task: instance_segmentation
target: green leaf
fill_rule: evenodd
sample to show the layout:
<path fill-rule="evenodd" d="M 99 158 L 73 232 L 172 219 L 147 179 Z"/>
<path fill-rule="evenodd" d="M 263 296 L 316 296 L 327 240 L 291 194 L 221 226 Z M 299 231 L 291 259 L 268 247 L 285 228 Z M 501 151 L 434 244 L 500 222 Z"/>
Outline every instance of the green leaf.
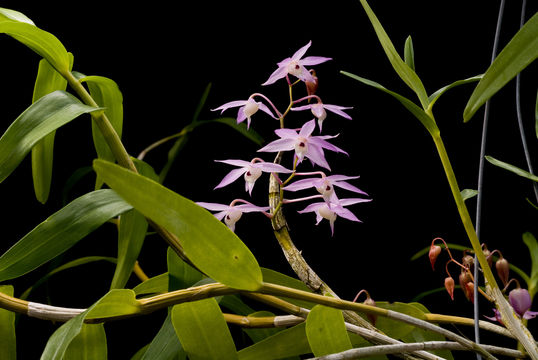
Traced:
<path fill-rule="evenodd" d="M 527 171 L 524 170 L 512 165 L 502 161 L 496 159 L 490 156 L 485 156 L 486 160 L 489 162 L 494 165 L 502 168 L 516 174 L 520 176 L 536 182 L 538 182 L 538 176 L 532 174 Z"/>
<path fill-rule="evenodd" d="M 37 143 L 32 149 L 32 170 L 34 190 L 37 200 L 44 204 L 47 200 L 49 195 L 52 177 L 53 157 L 55 131 L 53 131 Z M 52 67 L 48 61 L 42 59 L 39 63 L 38 72 L 35 84 L 32 102 L 35 102 L 42 97 L 57 90 L 61 90 L 65 91 L 67 86 L 67 81 Z M 73 56 L 69 52 L 70 62 L 70 70 L 73 62 Z"/>
<path fill-rule="evenodd" d="M 153 339 L 149 346 L 140 360 L 181 360 L 186 358 L 185 352 L 175 332 L 170 315 L 169 313 L 162 326 L 157 334 Z"/>
<path fill-rule="evenodd" d="M 104 324 L 83 324 L 80 332 L 71 342 L 66 350 L 63 360 L 84 360 L 107 359 L 107 344 L 106 335 L 104 327 Z"/>
<path fill-rule="evenodd" d="M 15 313 L 4 309 L 0 309 L 0 358 L 7 360 L 16 360 L 16 343 L 15 320 Z M 0 285 L 0 292 L 10 296 L 14 296 L 14 291 L 13 286 L 9 285 Z"/>
<path fill-rule="evenodd" d="M 484 75 L 479 75 L 471 77 L 465 79 L 456 81 L 450 84 L 439 89 L 429 96 L 429 109 L 431 109 L 438 99 L 447 91 L 455 87 L 466 84 L 479 81 L 483 76 Z"/>
<path fill-rule="evenodd" d="M 530 278 L 528 282 L 528 290 L 532 298 L 538 290 L 538 243 L 535 237 L 529 232 L 523 233 L 523 242 L 527 245 L 531 259 L 531 269 Z"/>
<path fill-rule="evenodd" d="M 434 120 L 422 109 L 414 103 L 408 99 L 394 92 L 387 89 L 378 83 L 358 76 L 341 70 L 341 73 L 365 84 L 371 86 L 380 90 L 394 97 L 416 117 L 432 135 L 439 133 L 439 130 Z"/>
<path fill-rule="evenodd" d="M 180 289 L 184 289 L 192 286 L 196 283 L 202 280 L 205 276 L 184 261 L 169 247 L 167 250 L 167 262 L 169 278 L 168 291 L 172 291 Z"/>
<path fill-rule="evenodd" d="M 408 36 L 405 42 L 404 49 L 404 62 L 408 65 L 411 70 L 415 71 L 414 51 L 413 44 L 411 36 Z"/>
<path fill-rule="evenodd" d="M 120 223 L 118 233 L 118 251 L 117 264 L 110 287 L 112 289 L 123 288 L 127 282 L 131 274 L 140 252 L 146 235 L 148 224 L 144 216 L 133 208 L 120 216 Z"/>
<path fill-rule="evenodd" d="M 106 261 L 115 264 L 116 262 L 116 258 L 99 256 L 90 256 L 86 257 L 79 258 L 59 266 L 42 277 L 35 283 L 22 293 L 19 297 L 21 299 L 27 299 L 31 293 L 31 292 L 44 283 L 53 275 L 65 270 L 67 270 L 83 265 L 99 261 Z"/>
<path fill-rule="evenodd" d="M 132 207 L 110 189 L 91 192 L 78 198 L 51 216 L 32 230 L 3 254 L 0 258 L 0 281 L 16 278 L 34 269 L 64 252 L 109 219 L 128 210 Z"/>
<path fill-rule="evenodd" d="M 169 277 L 168 273 L 165 273 L 152 277 L 136 286 L 133 290 L 137 296 L 149 294 L 164 293 L 168 291 Z"/>
<path fill-rule="evenodd" d="M 468 199 L 472 198 L 477 195 L 478 195 L 478 191 L 473 189 L 465 189 L 461 191 L 461 194 L 462 198 L 464 201 Z"/>
<path fill-rule="evenodd" d="M 42 57 L 46 59 L 59 73 L 65 76 L 69 73 L 69 67 L 70 61 L 69 56 L 64 46 L 55 36 L 50 33 L 40 29 L 34 25 L 24 22 L 9 20 L 0 21 L 0 33 L 4 33 L 12 37 L 25 45 Z"/>
<path fill-rule="evenodd" d="M 203 108 L 204 107 L 210 92 L 212 84 L 210 82 L 206 87 L 199 101 L 198 105 L 195 110 L 193 117 L 193 122 L 194 122 L 198 121 L 199 117 L 200 114 Z"/>
<path fill-rule="evenodd" d="M 25 15 L 22 13 L 11 9 L 1 8 L 0 9 L 0 21 L 5 20 L 10 20 L 27 23 L 31 25 L 35 25 L 33 21 Z"/>
<path fill-rule="evenodd" d="M 123 126 L 123 96 L 117 84 L 112 80 L 108 78 L 100 76 L 85 76 L 78 81 L 82 82 L 86 82 L 92 97 L 101 108 L 105 108 L 105 113 L 116 133 L 121 139 Z M 113 162 L 115 158 L 100 130 L 92 118 L 92 133 L 94 144 L 98 158 Z M 97 178 L 96 189 L 102 185 L 99 179 Z"/>
<path fill-rule="evenodd" d="M 352 348 L 351 342 L 348 336 L 342 312 L 341 310 L 321 305 L 315 305 L 309 313 L 306 320 L 306 332 L 309 343 L 313 353 L 317 357 L 341 352 Z"/>
<path fill-rule="evenodd" d="M 424 87 L 420 79 L 417 75 L 401 58 L 378 19 L 368 4 L 366 0 L 360 0 L 361 3 L 377 35 L 379 41 L 385 53 L 393 68 L 399 76 L 416 94 L 424 110 L 428 107 L 428 98 Z"/>
<path fill-rule="evenodd" d="M 110 291 L 88 309 L 60 326 L 52 335 L 49 339 L 40 360 L 61 360 L 70 344 L 81 331 L 84 324 L 85 319 L 91 319 L 112 317 L 124 315 L 131 315 L 140 312 L 132 290 L 119 290 L 115 289 Z"/>
<path fill-rule="evenodd" d="M 388 336 L 397 339 L 401 339 L 414 330 L 414 326 L 384 317 L 377 317 L 376 323 L 376 327 Z M 423 320 L 424 318 L 424 312 L 412 305 L 400 302 L 389 303 L 387 302 L 376 302 L 376 306 L 382 308 L 402 313 Z"/>
<path fill-rule="evenodd" d="M 192 360 L 202 359 L 206 360 L 215 359 L 237 359 L 237 354 L 234 342 L 230 333 L 228 327 L 217 302 L 214 298 L 210 298 L 201 300 L 179 304 L 174 306 L 171 311 L 172 323 L 179 340 L 188 356 Z"/>
<path fill-rule="evenodd" d="M 537 140 L 538 138 L 538 90 L 537 92 L 537 96 L 535 108 L 535 129 Z"/>
<path fill-rule="evenodd" d="M 306 335 L 305 326 L 305 322 L 281 331 L 274 335 L 243 349 L 238 352 L 239 360 L 269 360 L 278 359 L 301 355 L 311 353 L 310 346 Z"/>
<path fill-rule="evenodd" d="M 478 109 L 490 98 L 527 66 L 538 57 L 538 13 L 528 20 L 513 37 L 495 59 L 489 67 L 471 95 L 464 110 L 463 116 L 465 122 L 469 121 Z"/>
<path fill-rule="evenodd" d="M 258 289 L 262 282 L 262 274 L 255 257 L 239 238 L 209 212 L 187 199 L 154 181 L 109 162 L 101 160 L 94 160 L 94 166 L 95 170 L 111 188 L 115 190 L 145 216 L 177 236 L 185 254 L 200 271 L 217 281 L 233 288 L 253 291 Z"/>
<path fill-rule="evenodd" d="M 38 142 L 53 131 L 69 122 L 82 114 L 97 110 L 96 108 L 82 104 L 77 98 L 63 91 L 54 91 L 38 100 L 25 110 L 9 127 L 0 139 L 0 183 L 11 174 L 11 173 Z"/>

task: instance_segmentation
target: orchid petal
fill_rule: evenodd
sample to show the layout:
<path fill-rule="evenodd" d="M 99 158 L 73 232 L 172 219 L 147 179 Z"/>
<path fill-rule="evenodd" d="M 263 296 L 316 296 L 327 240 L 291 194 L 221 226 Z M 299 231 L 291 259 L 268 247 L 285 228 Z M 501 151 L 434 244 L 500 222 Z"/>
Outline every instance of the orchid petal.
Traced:
<path fill-rule="evenodd" d="M 526 311 L 524 315 L 523 314 L 523 318 L 528 320 L 531 319 L 536 318 L 534 317 L 538 316 L 538 312 L 534 311 Z"/>
<path fill-rule="evenodd" d="M 264 86 L 269 85 L 274 83 L 278 80 L 285 77 L 288 73 L 287 68 L 287 64 L 289 63 L 289 59 L 288 61 L 284 61 L 280 63 L 279 62 L 279 67 L 271 74 L 267 81 L 262 84 L 262 86 Z"/>
<path fill-rule="evenodd" d="M 308 179 L 304 179 L 298 180 L 284 187 L 283 190 L 294 191 L 296 191 L 306 189 L 315 186 L 315 182 L 319 180 L 320 179 L 314 178 L 306 178 Z"/>
<path fill-rule="evenodd" d="M 307 110 L 311 109 L 312 105 L 313 104 L 308 104 L 310 105 L 306 105 L 295 107 L 290 108 L 290 110 L 295 111 L 300 111 Z"/>
<path fill-rule="evenodd" d="M 271 116 L 272 118 L 277 119 L 278 119 L 273 113 L 266 105 L 262 103 L 258 103 L 259 109 Z"/>
<path fill-rule="evenodd" d="M 344 199 L 340 199 L 340 204 L 343 206 L 347 206 L 359 203 L 368 202 L 372 201 L 372 199 L 353 198 L 348 198 Z"/>
<path fill-rule="evenodd" d="M 298 213 L 303 213 L 317 211 L 320 207 L 325 205 L 325 203 L 323 202 L 316 202 L 318 203 L 314 203 L 310 204 L 302 210 L 298 211 Z"/>
<path fill-rule="evenodd" d="M 297 60 L 301 59 L 311 45 L 312 42 L 310 40 L 306 45 L 302 47 L 294 53 L 292 57 L 291 56 L 291 60 Z"/>
<path fill-rule="evenodd" d="M 279 137 L 284 138 L 296 139 L 298 136 L 297 132 L 296 131 L 291 129 L 284 128 L 282 129 L 277 129 L 274 131 Z"/>
<path fill-rule="evenodd" d="M 356 179 L 360 178 L 360 176 L 351 176 L 335 174 L 336 175 L 330 175 L 325 178 L 329 179 L 332 183 L 345 180 L 349 180 Z"/>
<path fill-rule="evenodd" d="M 346 190 L 365 195 L 369 195 L 367 193 L 352 185 L 346 182 L 342 181 L 337 181 L 332 183 L 334 184 L 332 185 L 337 186 Z"/>
<path fill-rule="evenodd" d="M 294 171 L 285 168 L 284 166 L 277 164 L 265 162 L 260 162 L 262 163 L 255 163 L 250 166 L 252 166 L 260 169 L 265 172 L 284 173 L 290 173 Z"/>
<path fill-rule="evenodd" d="M 314 130 L 315 128 L 315 120 L 313 119 L 304 124 L 301 129 L 299 133 L 299 136 L 304 137 L 309 137 Z"/>
<path fill-rule="evenodd" d="M 216 203 L 200 202 L 196 202 L 196 204 L 206 209 L 213 211 L 220 211 L 227 210 L 229 209 L 229 205 L 220 204 Z"/>
<path fill-rule="evenodd" d="M 331 144 L 323 139 L 325 137 L 319 136 L 315 136 L 310 138 L 310 142 L 315 144 L 320 147 L 323 148 L 336 152 L 343 153 L 347 155 L 349 155 L 347 152 L 332 144 Z"/>
<path fill-rule="evenodd" d="M 273 152 L 286 151 L 293 150 L 295 146 L 295 140 L 293 139 L 289 139 L 285 138 L 287 139 L 279 139 L 272 142 L 268 144 L 262 148 L 257 151 L 259 152 Z"/>
<path fill-rule="evenodd" d="M 340 207 L 338 207 L 333 209 L 337 214 L 339 216 L 347 219 L 352 221 L 359 222 L 363 222 L 357 218 L 350 210 Z"/>
<path fill-rule="evenodd" d="M 313 163 L 325 168 L 329 170 L 330 171 L 331 170 L 329 165 L 325 158 L 324 154 L 323 149 L 315 144 L 310 144 L 307 154 L 305 156 L 310 159 Z"/>
<path fill-rule="evenodd" d="M 217 108 L 211 110 L 211 111 L 215 111 L 222 110 L 221 113 L 230 108 L 240 106 L 244 106 L 247 102 L 247 100 L 235 100 L 237 101 L 232 101 L 224 104 L 220 106 Z"/>
<path fill-rule="evenodd" d="M 307 66 L 316 65 L 327 61 L 332 60 L 332 58 L 315 56 L 310 56 L 300 60 L 300 63 L 303 65 Z"/>
<path fill-rule="evenodd" d="M 230 184 L 236 180 L 244 174 L 247 170 L 246 168 L 242 168 L 238 169 L 235 169 L 229 172 L 214 189 L 221 188 Z"/>
<path fill-rule="evenodd" d="M 235 166 L 242 167 L 246 167 L 251 165 L 251 163 L 247 161 L 238 159 L 228 159 L 226 160 L 215 160 L 215 162 L 219 162 Z"/>
<path fill-rule="evenodd" d="M 238 109 L 237 120 L 236 118 L 237 124 L 238 124 L 244 121 L 247 117 L 244 112 L 244 107 L 242 107 Z"/>
<path fill-rule="evenodd" d="M 234 208 L 238 209 L 244 213 L 253 212 L 265 212 L 269 210 L 270 208 L 269 206 L 265 207 L 262 207 L 251 204 L 242 204 L 234 206 Z"/>
<path fill-rule="evenodd" d="M 346 113 L 341 110 L 348 109 L 352 109 L 352 107 L 345 107 L 333 105 L 330 105 L 324 104 L 323 107 L 328 110 L 341 116 L 347 119 L 352 120 L 352 117 Z"/>

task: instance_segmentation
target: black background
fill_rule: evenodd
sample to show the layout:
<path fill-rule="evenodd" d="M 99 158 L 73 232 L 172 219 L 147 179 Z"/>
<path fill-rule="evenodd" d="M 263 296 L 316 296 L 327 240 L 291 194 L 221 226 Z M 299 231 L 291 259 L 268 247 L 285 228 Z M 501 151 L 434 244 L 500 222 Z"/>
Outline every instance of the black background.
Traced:
<path fill-rule="evenodd" d="M 433 142 L 421 124 L 390 96 L 339 74 L 340 69 L 377 81 L 390 89 L 416 100 L 392 69 L 358 0 L 319 2 L 278 0 L 267 2 L 204 2 L 175 4 L 161 1 L 120 7 L 112 1 L 37 3 L 4 0 L 0 6 L 20 10 L 43 29 L 55 34 L 75 57 L 74 70 L 90 75 L 103 75 L 117 82 L 124 96 L 124 145 L 133 156 L 155 141 L 177 132 L 189 123 L 199 98 L 209 82 L 213 85 L 201 119 L 217 117 L 211 109 L 231 100 L 246 99 L 253 91 L 269 95 L 281 110 L 287 105 L 287 88 L 284 79 L 268 87 L 261 86 L 280 62 L 312 39 L 307 55 L 333 57 L 332 61 L 315 66 L 320 81 L 319 94 L 326 103 L 353 106 L 351 122 L 331 115 L 324 124 L 325 133 L 341 135 L 333 142 L 351 155 L 327 154 L 334 173 L 362 176 L 353 183 L 368 193 L 373 201 L 350 208 L 364 222 L 360 224 L 338 219 L 333 238 L 325 221 L 316 226 L 313 214 L 297 215 L 303 204 L 285 209 L 294 241 L 312 267 L 343 298 L 351 300 L 360 289 L 367 289 L 376 301 L 411 301 L 417 294 L 443 285 L 445 257 L 440 259 L 438 269 L 432 273 L 427 257 L 411 262 L 410 257 L 439 236 L 453 243 L 468 244 Z M 429 93 L 454 81 L 482 73 L 490 62 L 499 2 L 482 1 L 402 2 L 371 2 L 371 6 L 401 54 L 408 34 L 414 39 L 416 70 Z M 42 206 L 34 198 L 28 158 L 0 187 L 3 207 L 3 232 L 0 247 L 4 251 L 61 206 L 60 195 L 68 177 L 78 168 L 90 165 L 94 156 L 89 119 L 84 117 L 58 130 L 55 151 L 55 171 L 50 202 Z M 256 157 L 257 146 L 224 125 L 211 125 L 194 132 L 164 184 L 192 200 L 224 203 L 247 196 L 240 181 L 220 190 L 211 190 L 231 168 L 213 160 Z M 525 198 L 534 199 L 530 183 L 486 163 L 482 238 L 491 250 L 499 249 L 509 261 L 529 272 L 530 258 L 520 236 L 528 230 L 538 236 L 536 214 Z M 476 188 L 482 113 L 481 109 L 469 123 L 463 124 L 462 113 L 474 84 L 452 89 L 437 102 L 434 112 L 461 188 Z M 39 57 L 7 36 L 0 37 L 2 132 L 30 103 Z M 114 269 L 110 264 L 97 264 L 74 269 L 52 278 L 47 287 L 37 292 L 34 301 L 50 301 L 57 306 L 87 307 L 106 292 Z M 515 115 L 515 87 L 513 81 L 492 99 L 487 154 L 526 168 Z M 236 232 L 252 250 L 261 265 L 292 275 L 265 217 L 246 214 L 237 225 Z M 128 358 L 155 335 L 165 313 L 107 325 L 110 358 Z M 18 341 L 21 359 L 41 350 L 55 325 L 21 317 Z M 522 109 L 532 157 L 538 153 L 533 121 L 536 95 L 536 63 L 522 73 Z M 66 253 L 64 261 L 78 256 L 97 255 L 115 256 L 114 231 L 107 225 Z M 433 312 L 471 316 L 473 307 L 458 290 L 453 302 L 444 291 L 421 300 Z M 147 239 L 139 262 L 150 277 L 166 270 L 165 243 L 153 235 Z M 520 3 L 512 2 L 506 6 L 500 43 L 503 47 L 519 27 Z M 271 142 L 276 122 L 257 114 L 251 127 Z M 14 282 L 17 296 L 48 270 L 46 266 Z M 158 171 L 164 165 L 169 147 L 164 146 L 145 157 Z M 264 206 L 266 177 L 257 181 L 252 201 Z M 72 190 L 71 198 L 91 190 L 91 179 Z M 536 2 L 529 2 L 527 14 L 536 13 Z M 472 215 L 477 201 L 466 202 Z M 482 313 L 491 315 L 486 302 Z M 235 109 L 224 114 L 235 117 Z"/>

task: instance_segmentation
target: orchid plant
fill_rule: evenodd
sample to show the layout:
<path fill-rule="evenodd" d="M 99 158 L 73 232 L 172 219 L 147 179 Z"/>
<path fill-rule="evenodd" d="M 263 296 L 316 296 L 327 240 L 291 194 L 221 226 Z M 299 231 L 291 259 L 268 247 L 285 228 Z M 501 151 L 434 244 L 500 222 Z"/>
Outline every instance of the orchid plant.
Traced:
<path fill-rule="evenodd" d="M 235 118 L 198 119 L 209 89 L 204 94 L 192 122 L 181 131 L 148 146 L 136 158 L 130 156 L 122 141 L 123 103 L 119 86 L 109 78 L 74 71 L 74 57 L 54 35 L 37 27 L 27 16 L 15 10 L 0 8 L 0 33 L 8 35 L 41 56 L 31 105 L 9 126 L 0 139 L 0 182 L 9 177 L 29 153 L 32 157 L 32 177 L 37 201 L 49 201 L 55 131 L 79 116 L 91 116 L 94 145 L 97 155 L 89 171 L 96 175 L 95 187 L 48 217 L 0 256 L 0 349 L 1 359 L 17 359 L 16 314 L 39 321 L 54 321 L 54 329 L 41 352 L 41 359 L 108 358 L 108 323 L 137 317 L 162 316 L 160 329 L 147 344 L 133 343 L 130 359 L 270 359 L 310 357 L 321 359 L 386 358 L 390 353 L 404 358 L 453 359 L 453 351 L 466 351 L 491 360 L 497 355 L 538 360 L 538 346 L 526 324 L 538 315 L 531 307 L 538 288 L 538 243 L 531 233 L 523 235 L 533 261 L 530 275 L 508 262 L 499 250 L 488 251 L 486 243 L 480 241 L 465 202 L 470 191 L 460 191 L 432 109 L 441 95 L 455 86 L 478 82 L 463 115 L 467 120 L 502 87 L 538 57 L 538 14 L 528 20 L 483 74 L 448 85 L 428 96 L 414 68 L 412 41 L 407 40 L 403 60 L 366 0 L 360 0 L 392 67 L 407 86 L 418 96 L 419 104 L 375 82 L 345 71 L 341 74 L 393 96 L 423 124 L 435 144 L 470 246 L 448 243 L 438 237 L 415 257 L 428 256 L 433 271 L 446 252 L 444 290 L 454 300 L 455 282 L 451 271 L 459 269 L 459 285 L 468 300 L 477 304 L 479 295 L 488 301 L 492 308 L 475 309 L 475 318 L 431 313 L 423 303 L 387 302 L 372 298 L 373 290 L 360 289 L 353 301 L 343 300 L 318 275 L 293 242 L 284 211 L 300 203 L 298 215 L 314 213 L 316 225 L 327 219 L 328 225 L 319 232 L 334 237 L 337 218 L 361 223 L 350 207 L 373 199 L 355 184 L 359 174 L 331 174 L 330 158 L 333 154 L 350 161 L 348 153 L 340 147 L 338 134 L 325 134 L 323 124 L 330 122 L 344 129 L 354 106 L 324 103 L 318 89 L 317 66 L 333 60 L 329 57 L 307 56 L 311 41 L 277 64 L 262 86 L 287 84 L 288 103 L 284 109 L 259 91 L 242 100 L 231 100 L 211 111 L 237 111 Z M 186 137 L 201 124 L 225 123 L 259 145 L 257 151 L 244 159 L 213 159 L 220 164 L 232 167 L 222 179 L 206 185 L 216 191 L 243 180 L 246 199 L 238 197 L 225 204 L 190 200 L 162 184 Z M 116 266 L 107 292 L 85 307 L 62 307 L 35 299 L 32 291 L 58 272 L 101 260 Z M 296 278 L 259 265 L 255 255 L 235 233 L 237 223 L 245 216 L 265 216 Z M 105 223 L 113 224 L 110 236 L 117 238 L 117 258 L 89 256 L 62 263 L 62 255 Z M 167 244 L 166 272 L 148 278 L 141 258 L 143 242 L 150 234 L 158 234 Z M 483 344 L 451 330 L 449 325 L 473 326 L 476 333 L 483 331 L 519 341 L 516 349 Z M 167 164 L 159 174 L 144 158 L 148 152 L 175 139 Z M 18 279 L 50 262 L 57 266 L 26 291 L 20 291 Z M 276 124 L 271 141 L 263 145 L 254 129 L 258 120 Z M 486 158 L 494 164 L 536 182 L 534 174 L 498 160 Z M 254 202 L 252 193 L 267 191 L 255 182 L 268 178 L 268 204 Z M 455 249 L 464 252 L 460 262 L 452 255 Z M 298 122 L 300 112 L 309 114 L 307 122 Z M 308 190 L 301 198 L 292 195 Z M 512 270 L 520 278 L 509 278 Z M 365 293 L 365 301 L 357 301 Z"/>

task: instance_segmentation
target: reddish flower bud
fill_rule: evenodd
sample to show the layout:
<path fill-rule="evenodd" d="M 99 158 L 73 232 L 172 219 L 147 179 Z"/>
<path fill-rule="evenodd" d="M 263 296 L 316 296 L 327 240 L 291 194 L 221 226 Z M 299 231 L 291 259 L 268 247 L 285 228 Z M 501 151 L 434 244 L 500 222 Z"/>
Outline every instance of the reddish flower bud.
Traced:
<path fill-rule="evenodd" d="M 466 296 L 470 301 L 474 303 L 474 283 L 470 281 L 466 283 L 465 288 Z"/>
<path fill-rule="evenodd" d="M 472 280 L 470 274 L 466 271 L 462 270 L 460 273 L 459 278 L 459 284 L 461 288 L 464 293 L 465 297 L 469 300 L 471 300 L 471 298 L 469 296 L 467 289 L 467 284 L 471 282 Z"/>
<path fill-rule="evenodd" d="M 376 306 L 376 304 L 374 300 L 369 296 L 368 296 L 366 300 L 363 303 L 363 304 L 371 306 Z M 373 314 L 367 314 L 367 316 L 371 323 L 375 326 L 376 320 L 377 320 L 377 316 Z"/>
<path fill-rule="evenodd" d="M 453 301 L 454 299 L 454 290 L 455 286 L 454 279 L 450 276 L 446 278 L 445 279 L 444 284 L 446 289 L 450 296 Z"/>
<path fill-rule="evenodd" d="M 313 95 L 316 93 L 319 83 L 318 79 L 314 70 L 310 70 L 311 73 L 314 80 L 315 81 L 305 81 L 305 83 L 307 91 L 308 96 Z"/>
<path fill-rule="evenodd" d="M 440 246 L 432 244 L 429 251 L 429 257 L 432 268 L 433 271 L 434 269 L 434 265 L 438 256 L 441 253 L 442 249 Z"/>
<path fill-rule="evenodd" d="M 487 260 L 489 266 L 491 267 L 492 265 L 492 260 L 491 253 L 484 245 L 483 252 L 483 253 Z"/>
<path fill-rule="evenodd" d="M 509 278 L 509 266 L 508 261 L 504 258 L 502 257 L 497 260 L 495 264 L 497 272 L 497 273 L 503 284 L 505 287 L 508 282 Z"/>
<path fill-rule="evenodd" d="M 474 257 L 470 255 L 466 254 L 462 259 L 462 264 L 467 268 L 471 270 L 473 265 L 474 265 Z"/>

